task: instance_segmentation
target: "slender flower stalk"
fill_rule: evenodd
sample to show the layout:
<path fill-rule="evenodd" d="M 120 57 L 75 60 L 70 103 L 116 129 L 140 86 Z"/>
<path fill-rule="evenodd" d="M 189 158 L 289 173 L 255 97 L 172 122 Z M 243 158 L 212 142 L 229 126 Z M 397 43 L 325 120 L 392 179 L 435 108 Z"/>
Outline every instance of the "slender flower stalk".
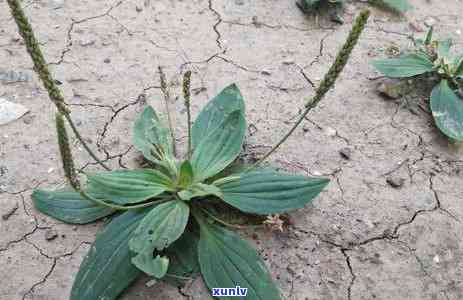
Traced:
<path fill-rule="evenodd" d="M 349 35 L 341 50 L 339 51 L 333 64 L 325 75 L 314 96 L 306 101 L 303 112 L 290 130 L 283 136 L 281 140 L 249 169 L 252 169 L 258 166 L 281 146 L 291 135 L 302 122 L 310 111 L 317 106 L 319 102 L 323 99 L 326 94 L 334 85 L 339 75 L 347 63 L 352 52 L 352 51 L 357 43 L 360 36 L 364 29 L 370 14 L 370 10 L 363 10 L 356 19 Z"/>
<path fill-rule="evenodd" d="M 65 104 L 64 98 L 61 92 L 57 86 L 48 68 L 37 40 L 35 37 L 33 30 L 22 8 L 19 0 L 7 0 L 12 15 L 17 25 L 18 30 L 24 41 L 28 52 L 33 62 L 35 71 L 38 75 L 48 93 L 50 99 L 55 105 L 60 114 L 64 116 L 70 125 L 77 138 L 92 158 L 103 167 L 107 170 L 110 170 L 94 153 L 89 147 L 78 131 L 71 119 L 70 113 Z"/>
<path fill-rule="evenodd" d="M 191 151 L 192 153 L 191 144 L 191 111 L 190 107 L 191 95 L 191 71 L 187 71 L 184 75 L 183 80 L 183 87 L 184 103 L 187 111 L 188 139 L 188 150 L 187 154 L 188 160 L 191 156 Z"/>
<path fill-rule="evenodd" d="M 170 92 L 168 86 L 166 76 L 161 66 L 159 66 L 158 69 L 160 75 L 161 89 L 162 92 L 164 96 L 165 109 L 166 111 L 170 133 L 172 140 L 172 144 L 174 156 L 176 156 L 176 143 L 172 120 L 169 107 L 169 102 L 171 98 L 170 96 Z"/>
<path fill-rule="evenodd" d="M 80 184 L 78 180 L 77 173 L 76 173 L 69 141 L 67 133 L 65 126 L 65 121 L 61 112 L 57 112 L 55 118 L 57 134 L 58 142 L 62 161 L 62 165 L 64 170 L 65 176 L 72 187 L 76 190 L 80 190 Z"/>

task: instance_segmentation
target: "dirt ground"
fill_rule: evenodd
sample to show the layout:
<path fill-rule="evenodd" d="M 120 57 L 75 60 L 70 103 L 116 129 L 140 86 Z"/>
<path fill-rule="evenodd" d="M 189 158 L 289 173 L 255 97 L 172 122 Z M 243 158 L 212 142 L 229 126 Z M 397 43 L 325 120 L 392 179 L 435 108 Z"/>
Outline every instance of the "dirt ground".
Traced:
<path fill-rule="evenodd" d="M 402 19 L 376 9 L 360 42 L 335 88 L 282 148 L 271 160 L 273 164 L 301 174 L 324 175 L 333 179 L 327 189 L 307 207 L 291 214 L 293 227 L 285 233 L 258 232 L 257 247 L 265 259 L 285 298 L 293 300 L 338 299 L 463 299 L 463 154 L 449 147 L 446 140 L 435 128 L 424 97 L 410 97 L 395 101 L 381 98 L 375 90 L 378 75 L 368 63 L 371 59 L 382 56 L 391 44 L 404 48 L 409 45 L 408 34 L 420 35 L 425 23 L 435 23 L 437 36 L 455 36 L 456 48 L 463 49 L 463 0 L 411 0 L 415 8 Z M 94 149 L 114 168 L 135 167 L 139 155 L 131 146 L 131 127 L 135 116 L 147 102 L 163 112 L 156 66 L 162 65 L 171 79 L 174 95 L 180 95 L 179 76 L 187 69 L 193 70 L 194 110 L 195 115 L 207 101 L 229 83 L 237 83 L 245 97 L 249 127 L 247 152 L 262 154 L 288 130 L 304 101 L 314 90 L 346 36 L 354 16 L 365 4 L 347 4 L 345 25 L 334 25 L 320 18 L 318 26 L 314 19 L 303 16 L 291 0 L 164 0 L 80 1 L 44 0 L 24 2 L 26 9 L 48 60 L 82 133 Z M 0 244 L 0 299 L 68 300 L 74 276 L 101 223 L 83 226 L 66 225 L 37 212 L 32 205 L 30 194 L 35 187 L 51 189 L 64 184 L 53 122 L 54 108 L 32 69 L 32 65 L 9 14 L 6 0 L 0 0 L 0 72 L 22 72 L 28 75 L 23 82 L 0 82 L 0 97 L 27 107 L 31 111 L 18 120 L 0 127 Z M 149 287 L 149 278 L 141 278 L 122 299 L 210 299 L 200 279 L 179 290 L 159 283 Z M 180 144 L 185 142 L 185 112 L 180 96 L 173 105 Z M 86 170 L 97 168 L 78 143 L 74 143 L 74 153 L 80 167 Z M 47 240 L 52 233 L 59 234 L 53 240 Z M 404 183 L 394 188 L 389 182 Z M 339 151 L 350 152 L 347 159 Z"/>

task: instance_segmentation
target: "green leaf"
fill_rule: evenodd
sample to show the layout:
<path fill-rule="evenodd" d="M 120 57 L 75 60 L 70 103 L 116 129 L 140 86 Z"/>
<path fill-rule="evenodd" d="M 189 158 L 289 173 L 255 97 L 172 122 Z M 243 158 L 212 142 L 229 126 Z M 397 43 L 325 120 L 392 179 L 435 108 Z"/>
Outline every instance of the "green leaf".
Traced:
<path fill-rule="evenodd" d="M 205 106 L 195 121 L 192 127 L 192 144 L 194 148 L 197 146 L 218 127 L 222 124 L 225 119 L 233 112 L 237 110 L 241 111 L 244 116 L 245 107 L 243 98 L 238 88 L 234 83 L 224 89 Z"/>
<path fill-rule="evenodd" d="M 222 190 L 223 196 L 222 200 L 246 213 L 267 214 L 280 213 L 297 209 L 302 207 L 318 195 L 328 183 L 330 180 L 323 178 L 311 178 L 303 176 L 288 174 L 266 169 L 239 174 L 237 179 L 228 181 L 221 180 L 215 183 Z"/>
<path fill-rule="evenodd" d="M 463 99 L 460 99 L 449 86 L 447 80 L 442 80 L 433 90 L 431 94 L 431 110 L 437 127 L 447 136 L 458 141 L 463 141 Z"/>
<path fill-rule="evenodd" d="M 173 191 L 171 179 L 157 170 L 147 169 L 142 169 L 140 170 L 120 170 L 108 172 L 94 173 L 87 173 L 89 192 L 99 195 L 101 197 L 118 204 L 127 204 L 141 202 L 159 195 L 166 191 Z"/>
<path fill-rule="evenodd" d="M 389 77 L 398 77 L 396 78 L 410 77 L 433 71 L 433 64 L 425 54 L 421 53 L 412 53 L 399 58 L 389 59 L 375 60 L 372 64 L 378 71 Z"/>
<path fill-rule="evenodd" d="M 168 157 L 173 157 L 173 142 L 168 128 L 163 126 L 154 110 L 151 106 L 146 106 L 144 110 L 140 114 L 135 122 L 133 133 L 133 143 L 136 149 L 142 152 L 147 159 L 155 163 L 160 163 L 160 159 L 152 154 L 161 152 Z"/>
<path fill-rule="evenodd" d="M 426 34 L 424 42 L 424 46 L 425 44 L 426 46 L 431 45 L 432 41 L 434 27 L 432 26 L 430 26 Z"/>
<path fill-rule="evenodd" d="M 234 288 L 237 286 L 248 289 L 245 299 L 260 300 L 277 300 L 281 299 L 279 290 L 273 282 L 271 277 L 263 261 L 254 248 L 236 234 L 232 232 L 215 225 L 203 221 L 200 223 L 201 231 L 201 235 L 198 248 L 199 258 L 199 262 L 202 274 L 208 287 L 212 290 L 214 288 Z M 234 299 L 237 297 L 220 297 L 220 299 Z"/>
<path fill-rule="evenodd" d="M 141 273 L 131 262 L 131 254 L 128 245 L 128 240 L 140 221 L 147 214 L 144 212 L 128 211 L 114 218 L 97 236 L 95 241 L 81 265 L 73 285 L 70 300 L 88 300 L 103 299 L 110 300 L 117 299 L 118 295 L 134 281 Z"/>
<path fill-rule="evenodd" d="M 32 197 L 34 204 L 37 209 L 45 214 L 67 223 L 76 224 L 84 224 L 92 222 L 112 214 L 114 210 L 110 208 L 98 205 L 91 201 L 89 201 L 76 192 L 68 190 L 51 191 L 39 190 L 34 190 L 31 197 Z"/>
<path fill-rule="evenodd" d="M 452 65 L 455 71 L 455 77 L 458 77 L 463 78 L 463 52 L 455 57 L 452 63 Z"/>
<path fill-rule="evenodd" d="M 140 270 L 158 279 L 162 278 L 166 275 L 169 265 L 169 258 L 163 256 L 157 255 L 154 259 L 153 252 L 144 252 L 146 253 L 141 253 L 136 256 L 131 260 L 134 265 Z"/>
<path fill-rule="evenodd" d="M 191 161 L 195 175 L 195 180 L 201 181 L 210 177 L 218 173 L 228 166 L 232 162 L 234 161 L 241 151 L 246 129 L 246 123 L 243 115 L 241 111 L 236 111 L 228 115 L 224 122 L 213 131 L 205 138 L 201 142 L 194 151 Z"/>
<path fill-rule="evenodd" d="M 195 278 L 199 274 L 198 249 L 199 236 L 198 234 L 187 229 L 182 236 L 167 249 L 166 253 L 170 259 L 169 268 L 166 275 L 163 280 L 172 285 L 177 286 L 182 286 L 187 280 Z"/>
<path fill-rule="evenodd" d="M 185 202 L 178 200 L 175 200 L 155 206 L 142 221 L 134 233 L 132 238 L 129 242 L 130 249 L 134 252 L 143 254 L 148 252 L 152 254 L 154 250 L 161 251 L 179 238 L 184 231 L 189 217 L 189 207 Z"/>
<path fill-rule="evenodd" d="M 411 7 L 407 0 L 381 0 L 386 6 L 390 8 L 403 13 L 409 10 Z"/>
<path fill-rule="evenodd" d="M 449 56 L 451 47 L 453 42 L 452 39 L 448 39 L 446 40 L 438 41 L 437 44 L 437 52 L 439 57 L 441 58 L 445 58 Z"/>
<path fill-rule="evenodd" d="M 188 201 L 196 197 L 202 197 L 210 195 L 214 195 L 220 198 L 221 197 L 223 196 L 221 190 L 217 187 L 213 185 L 210 185 L 201 183 L 197 183 L 187 189 L 180 191 L 178 194 L 181 199 L 185 201 Z"/>
<path fill-rule="evenodd" d="M 190 162 L 189 161 L 185 161 L 181 164 L 180 171 L 180 172 L 178 180 L 178 186 L 184 188 L 189 187 L 192 183 L 194 178 L 193 169 Z"/>

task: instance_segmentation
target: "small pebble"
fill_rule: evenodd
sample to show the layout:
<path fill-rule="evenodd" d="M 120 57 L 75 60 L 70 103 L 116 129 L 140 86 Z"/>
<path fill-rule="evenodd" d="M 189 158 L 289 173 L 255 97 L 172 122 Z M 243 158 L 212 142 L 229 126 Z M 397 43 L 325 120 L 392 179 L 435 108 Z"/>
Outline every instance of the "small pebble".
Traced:
<path fill-rule="evenodd" d="M 437 22 L 437 20 L 435 18 L 431 17 L 426 17 L 426 18 L 424 22 L 425 25 L 429 27 L 434 26 Z"/>
<path fill-rule="evenodd" d="M 111 62 L 110 58 L 105 58 L 104 61 L 104 63 L 110 63 Z"/>
<path fill-rule="evenodd" d="M 45 232 L 45 238 L 47 241 L 51 241 L 57 238 L 58 236 L 58 232 L 56 230 L 50 229 Z"/>
<path fill-rule="evenodd" d="M 402 187 L 405 182 L 405 179 L 398 177 L 391 176 L 391 177 L 386 178 L 386 182 L 392 187 L 394 188 L 398 188 Z"/>
<path fill-rule="evenodd" d="M 266 70 L 262 70 L 261 73 L 263 75 L 267 75 L 268 76 L 272 74 L 270 72 Z"/>
<path fill-rule="evenodd" d="M 333 137 L 337 135 L 337 131 L 333 128 L 329 127 L 326 127 L 324 130 L 327 136 Z"/>
<path fill-rule="evenodd" d="M 347 147 L 343 148 L 339 151 L 339 152 L 342 158 L 347 159 L 345 160 L 350 160 L 352 153 L 352 149 Z"/>

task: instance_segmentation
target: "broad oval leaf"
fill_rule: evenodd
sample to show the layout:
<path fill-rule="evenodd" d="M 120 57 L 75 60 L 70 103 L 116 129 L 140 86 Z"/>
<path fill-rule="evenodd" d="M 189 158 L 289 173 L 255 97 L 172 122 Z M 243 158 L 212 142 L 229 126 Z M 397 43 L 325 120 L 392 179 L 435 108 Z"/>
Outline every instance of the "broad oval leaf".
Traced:
<path fill-rule="evenodd" d="M 195 181 L 202 181 L 220 172 L 236 159 L 241 150 L 245 135 L 246 127 L 246 123 L 243 115 L 241 111 L 235 111 L 226 118 L 223 123 L 207 136 L 201 142 L 196 148 L 192 156 L 191 162 L 195 176 Z"/>
<path fill-rule="evenodd" d="M 266 214 L 281 213 L 301 208 L 319 194 L 324 188 L 328 184 L 329 180 L 324 178 L 313 178 L 302 176 L 289 174 L 265 169 L 239 174 L 232 180 L 220 180 L 216 183 L 223 193 L 223 200 L 227 203 L 247 213 Z"/>
<path fill-rule="evenodd" d="M 447 80 L 442 80 L 433 90 L 431 94 L 431 110 L 437 127 L 447 136 L 458 141 L 463 141 L 463 99 L 459 98 L 449 86 Z"/>
<path fill-rule="evenodd" d="M 196 278 L 199 273 L 198 250 L 199 234 L 191 230 L 187 229 L 182 236 L 169 247 L 166 251 L 166 253 L 170 259 L 169 267 L 166 276 L 162 279 L 168 283 L 175 286 L 182 286 L 188 280 Z"/>
<path fill-rule="evenodd" d="M 184 231 L 189 218 L 189 207 L 185 202 L 178 200 L 174 200 L 156 206 L 140 223 L 129 242 L 130 249 L 137 253 L 151 253 L 155 250 L 161 251 L 179 238 Z"/>
<path fill-rule="evenodd" d="M 244 299 L 261 300 L 277 300 L 281 299 L 279 290 L 273 281 L 263 261 L 254 248 L 236 234 L 221 227 L 203 221 L 201 223 L 201 234 L 198 249 L 201 272 L 207 285 L 211 290 L 215 288 L 234 288 L 238 286 L 242 288 L 247 288 L 247 293 Z M 220 297 L 220 299 L 234 299 L 237 297 Z"/>
<path fill-rule="evenodd" d="M 141 253 L 131 259 L 132 262 L 137 268 L 145 273 L 154 277 L 158 279 L 162 278 L 166 275 L 169 265 L 169 258 L 162 256 L 158 255 L 155 257 L 153 257 L 153 252 L 144 252 L 146 253 Z"/>
<path fill-rule="evenodd" d="M 241 111 L 244 116 L 245 105 L 239 89 L 234 83 L 224 89 L 207 104 L 201 112 L 195 121 L 192 128 L 192 144 L 194 148 L 199 145 L 204 138 L 205 138 L 219 126 L 221 125 L 228 115 L 237 110 Z"/>
<path fill-rule="evenodd" d="M 133 143 L 136 149 L 142 152 L 145 157 L 152 162 L 159 163 L 159 158 L 152 155 L 161 149 L 164 154 L 170 157 L 173 157 L 173 142 L 168 128 L 164 127 L 160 121 L 154 109 L 150 106 L 146 106 L 144 110 L 139 115 L 135 122 L 133 130 Z"/>
<path fill-rule="evenodd" d="M 128 242 L 132 233 L 146 213 L 132 210 L 124 213 L 114 218 L 97 236 L 87 255 L 81 265 L 73 285 L 70 300 L 88 300 L 103 299 L 110 300 L 117 299 L 118 295 L 132 283 L 141 273 L 131 262 L 132 255 L 128 246 Z"/>
<path fill-rule="evenodd" d="M 113 209 L 95 204 L 95 203 L 84 198 L 79 193 L 69 190 L 49 191 L 41 190 L 34 190 L 31 196 L 33 200 L 34 204 L 37 209 L 45 214 L 67 223 L 76 224 L 84 224 L 92 222 L 112 214 L 114 211 Z"/>
<path fill-rule="evenodd" d="M 142 169 L 140 170 L 120 170 L 108 172 L 94 173 L 87 173 L 88 181 L 88 188 L 89 192 L 98 195 L 99 197 L 118 204 L 128 204 L 140 202 L 157 196 L 165 192 L 173 189 L 171 179 L 159 171 L 150 169 Z"/>
<path fill-rule="evenodd" d="M 378 71 L 385 75 L 389 77 L 401 78 L 410 77 L 433 71 L 434 65 L 425 54 L 421 53 L 412 53 L 398 58 L 377 60 L 371 63 Z"/>

